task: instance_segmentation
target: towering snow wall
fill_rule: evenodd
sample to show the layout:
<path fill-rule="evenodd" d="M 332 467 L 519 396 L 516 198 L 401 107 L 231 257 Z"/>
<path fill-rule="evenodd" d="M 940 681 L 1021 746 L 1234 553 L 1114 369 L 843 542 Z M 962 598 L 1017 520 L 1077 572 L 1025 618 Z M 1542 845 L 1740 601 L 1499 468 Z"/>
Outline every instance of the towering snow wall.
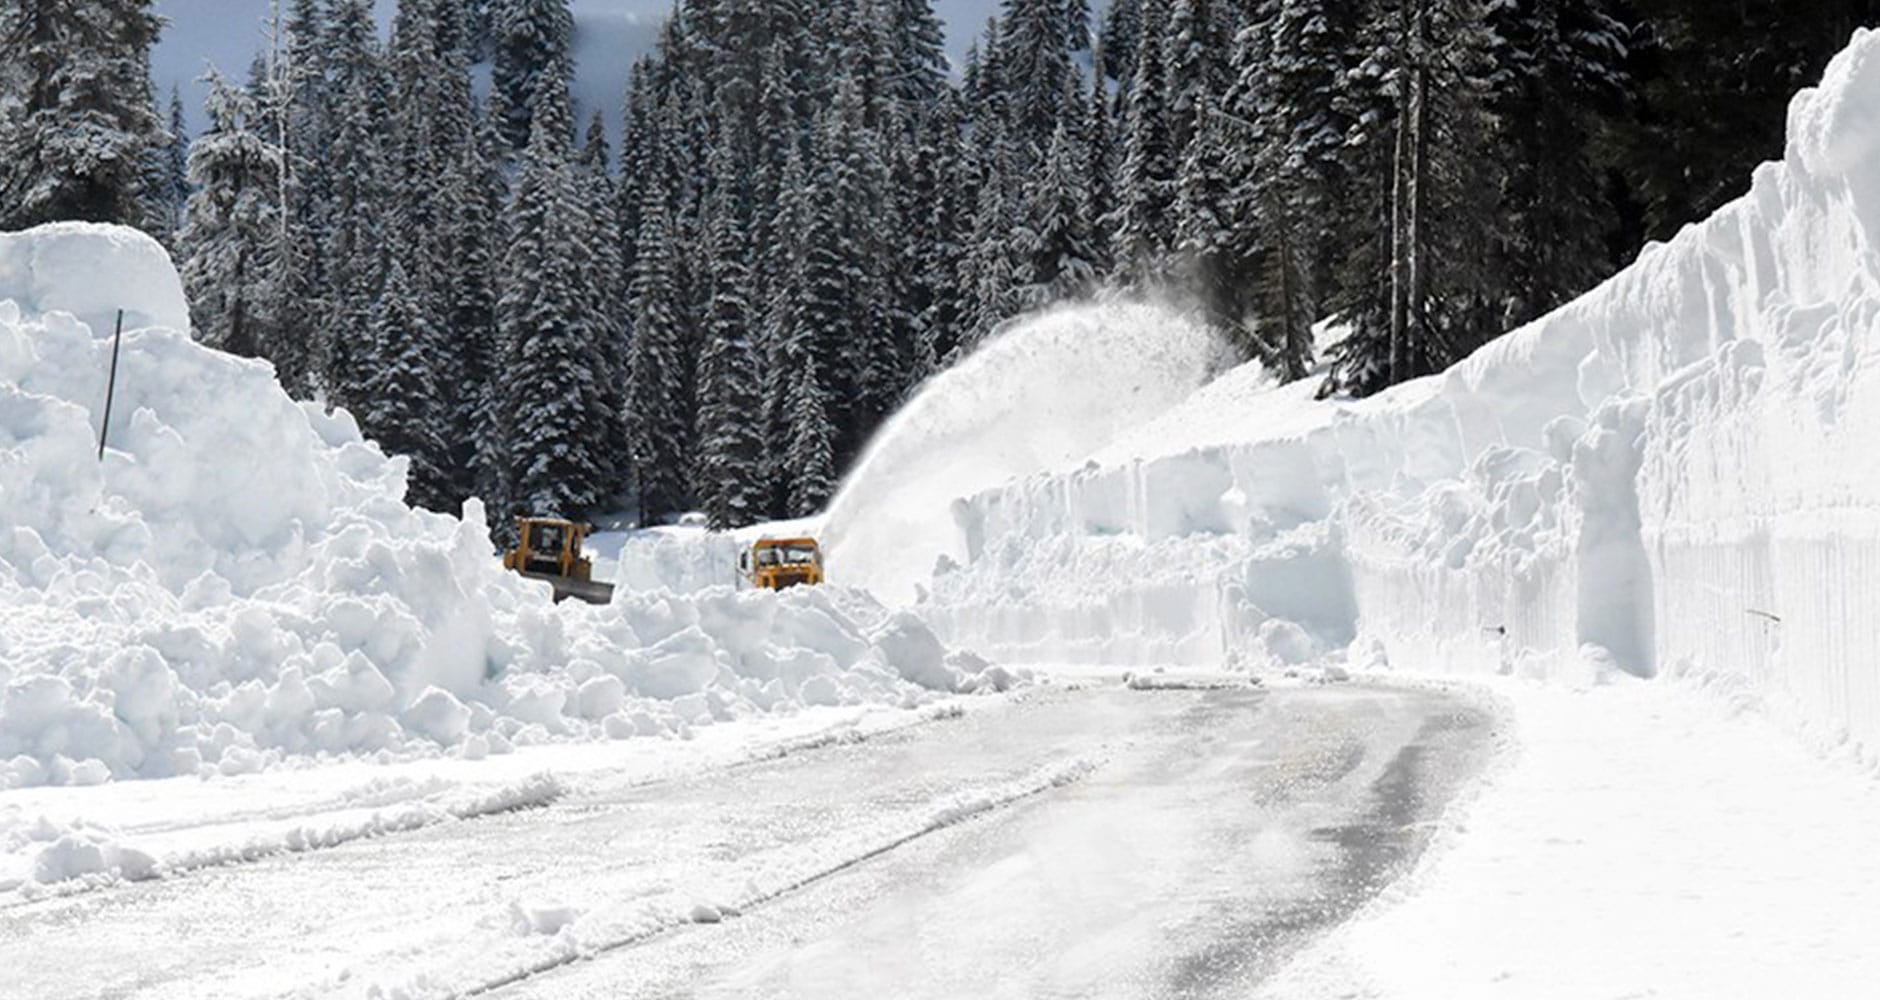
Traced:
<path fill-rule="evenodd" d="M 1757 171 L 1751 192 L 1569 306 L 1488 346 L 1452 370 L 1361 403 L 1312 404 L 1302 390 L 1209 389 L 1151 427 L 1103 451 L 1087 470 L 1026 480 L 976 496 L 962 513 L 972 544 L 968 565 L 936 578 L 932 609 L 951 637 L 1009 657 L 1284 662 L 1338 647 L 1424 669 L 1558 671 L 1605 661 L 1638 675 L 1701 670 L 1794 705 L 1809 720 L 1878 748 L 1880 741 L 1880 285 L 1880 36 L 1862 31 L 1816 87 L 1793 100 L 1786 157 Z"/>
<path fill-rule="evenodd" d="M 680 596 L 621 588 L 610 606 L 551 605 L 546 585 L 502 572 L 474 501 L 460 520 L 405 506 L 405 464 L 364 440 L 349 415 L 291 401 L 266 364 L 225 355 L 192 342 L 180 283 L 160 245 L 127 229 L 64 223 L 0 237 L 0 786 L 248 770 L 294 755 L 488 753 L 531 742 L 680 732 L 693 725 L 810 704 L 901 703 L 1010 679 L 972 658 L 951 656 L 916 617 L 891 614 L 856 592 L 737 593 L 726 587 Z M 108 449 L 100 462 L 98 439 L 116 309 L 127 319 Z"/>

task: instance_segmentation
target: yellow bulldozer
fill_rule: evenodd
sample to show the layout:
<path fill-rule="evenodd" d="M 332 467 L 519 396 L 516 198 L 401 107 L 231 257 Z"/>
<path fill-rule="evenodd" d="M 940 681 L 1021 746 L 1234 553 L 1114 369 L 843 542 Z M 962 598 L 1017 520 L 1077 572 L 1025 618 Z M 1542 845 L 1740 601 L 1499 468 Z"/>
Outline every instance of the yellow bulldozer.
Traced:
<path fill-rule="evenodd" d="M 582 545 L 592 528 L 589 524 L 550 518 L 522 518 L 519 523 L 518 546 L 504 554 L 504 566 L 527 578 L 548 581 L 553 587 L 554 599 L 557 603 L 571 597 L 593 604 L 610 603 L 614 588 L 613 584 L 592 580 L 592 559 L 582 554 Z"/>
<path fill-rule="evenodd" d="M 742 580 L 753 588 L 779 590 L 798 585 L 818 585 L 824 582 L 823 559 L 821 549 L 815 539 L 807 537 L 789 538 L 762 538 L 740 554 L 740 568 Z"/>

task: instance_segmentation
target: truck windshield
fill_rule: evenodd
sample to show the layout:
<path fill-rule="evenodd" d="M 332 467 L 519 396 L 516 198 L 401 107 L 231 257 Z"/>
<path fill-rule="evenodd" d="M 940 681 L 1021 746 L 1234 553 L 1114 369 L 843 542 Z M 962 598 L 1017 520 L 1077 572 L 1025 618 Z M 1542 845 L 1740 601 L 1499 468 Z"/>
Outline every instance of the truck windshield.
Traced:
<path fill-rule="evenodd" d="M 814 546 L 800 545 L 772 546 L 758 549 L 756 553 L 756 563 L 761 566 L 793 565 L 812 565 L 818 562 L 818 549 Z"/>

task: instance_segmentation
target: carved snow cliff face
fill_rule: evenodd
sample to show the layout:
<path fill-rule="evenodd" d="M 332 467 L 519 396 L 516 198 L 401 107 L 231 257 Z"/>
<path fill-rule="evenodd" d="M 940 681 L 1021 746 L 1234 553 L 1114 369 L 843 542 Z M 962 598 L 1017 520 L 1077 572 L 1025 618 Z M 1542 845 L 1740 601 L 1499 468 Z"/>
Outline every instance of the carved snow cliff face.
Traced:
<path fill-rule="evenodd" d="M 1007 483 L 961 503 L 968 557 L 932 581 L 928 611 L 947 638 L 1008 659 L 1285 664 L 1298 658 L 1302 631 L 1318 651 L 1421 670 L 1518 671 L 1551 674 L 1706 672 L 1793 707 L 1814 724 L 1880 747 L 1880 632 L 1863 600 L 1880 586 L 1880 176 L 1880 36 L 1862 31 L 1816 87 L 1792 102 L 1787 157 L 1758 170 L 1751 192 L 1562 310 L 1494 342 L 1450 371 L 1360 403 L 1312 401 L 1313 384 L 1271 390 L 1255 369 L 1230 375 L 1155 422 L 1094 453 L 1090 467 Z"/>

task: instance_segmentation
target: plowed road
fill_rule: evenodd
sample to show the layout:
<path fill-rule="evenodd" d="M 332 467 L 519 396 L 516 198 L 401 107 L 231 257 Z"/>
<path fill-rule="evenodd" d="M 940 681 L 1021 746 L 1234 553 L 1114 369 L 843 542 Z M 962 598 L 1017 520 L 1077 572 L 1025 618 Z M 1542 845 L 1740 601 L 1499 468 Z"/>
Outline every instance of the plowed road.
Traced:
<path fill-rule="evenodd" d="M 1241 994 L 1306 941 L 1334 926 L 1415 861 L 1435 817 L 1485 760 L 1495 719 L 1473 705 L 1432 690 L 1341 685 L 1309 688 L 1134 691 L 1115 686 L 1049 687 L 974 705 L 962 716 L 647 785 L 593 783 L 547 806 L 0 909 L 0 994 L 8 998 L 491 997 L 538 1000 L 692 997 L 1211 997 Z"/>

